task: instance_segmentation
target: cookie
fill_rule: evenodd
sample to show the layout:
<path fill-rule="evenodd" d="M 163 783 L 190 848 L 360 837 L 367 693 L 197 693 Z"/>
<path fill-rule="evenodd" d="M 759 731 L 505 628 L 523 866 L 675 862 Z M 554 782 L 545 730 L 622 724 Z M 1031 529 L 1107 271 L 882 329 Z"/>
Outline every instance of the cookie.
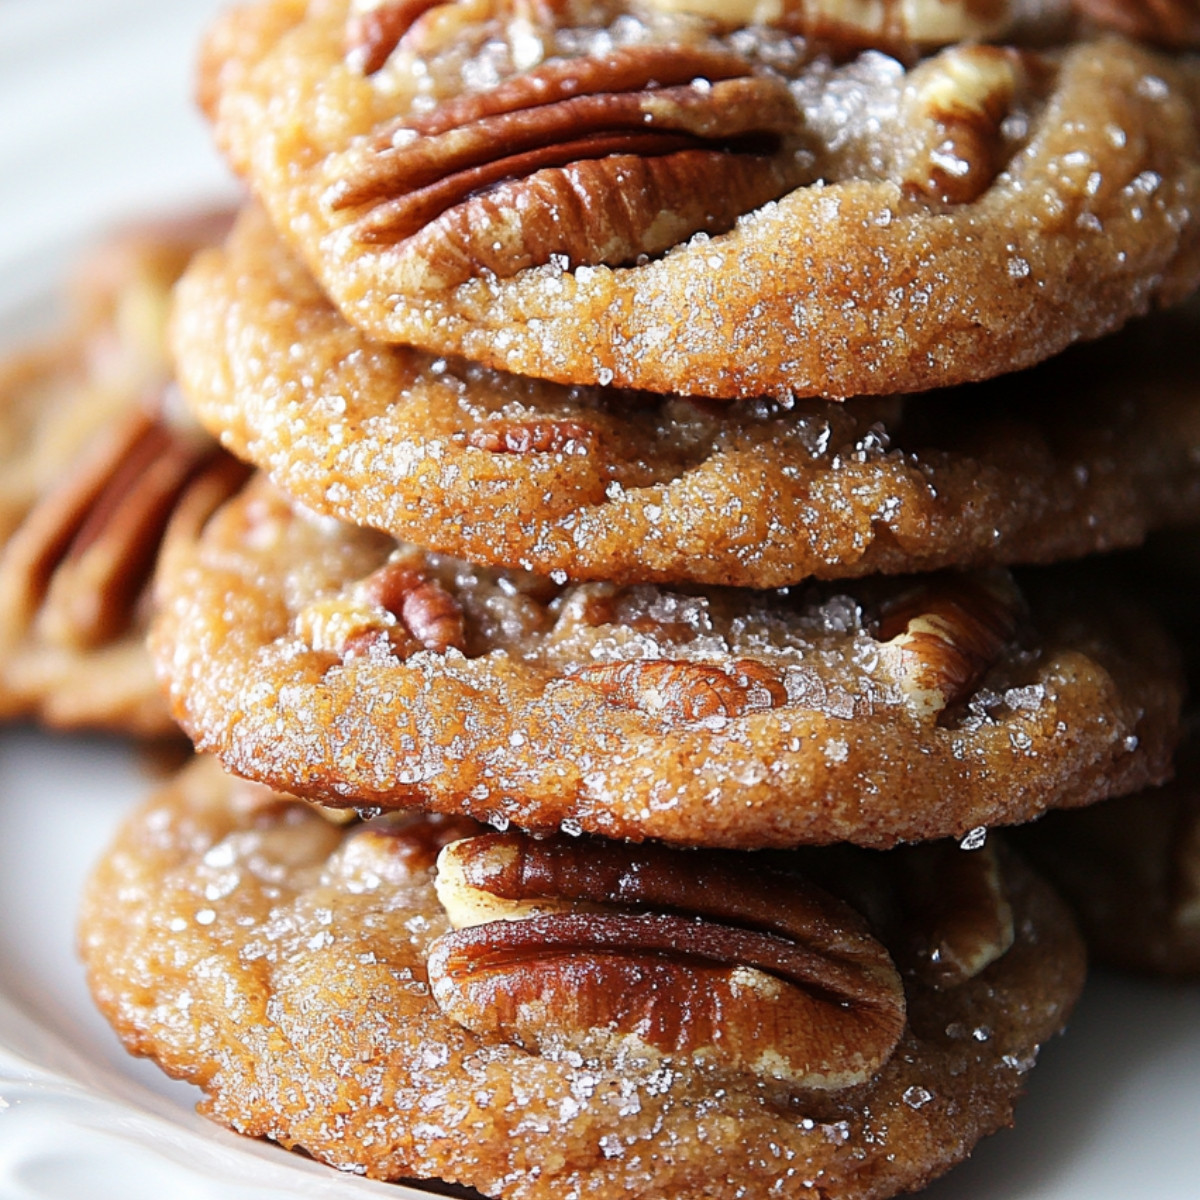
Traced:
<path fill-rule="evenodd" d="M 1007 575 L 933 576 L 777 593 L 585 584 L 562 588 L 543 577 L 478 568 L 297 510 L 261 479 L 219 512 L 198 537 L 174 537 L 161 555 L 152 645 L 178 717 L 200 748 L 218 754 L 231 771 L 331 805 L 418 806 L 528 827 L 581 829 L 606 836 L 745 848 L 847 840 L 870 846 L 964 834 L 977 827 L 1026 820 L 1050 806 L 1082 804 L 1162 778 L 1173 742 L 1180 689 L 1175 654 L 1144 611 L 1047 579 L 1030 585 L 1030 607 Z"/>
<path fill-rule="evenodd" d="M 180 381 L 195 414 L 238 455 L 252 460 L 307 507 L 475 562 L 599 580 L 779 587 L 803 580 L 1062 558 L 1140 541 L 1149 526 L 1200 516 L 1200 314 L 1159 318 L 1018 376 L 926 397 L 800 402 L 785 409 L 764 401 L 722 405 L 609 389 L 566 388 L 373 341 L 346 323 L 256 210 L 248 210 L 227 247 L 196 260 L 176 293 L 173 340 Z"/>
<path fill-rule="evenodd" d="M 130 819 L 88 883 L 79 937 L 94 997 L 129 1049 L 204 1089 L 203 1113 L 239 1131 L 299 1148 L 342 1170 L 378 1178 L 434 1177 L 510 1200 L 582 1195 L 608 1197 L 773 1195 L 868 1200 L 916 1187 L 967 1155 L 978 1138 L 1006 1123 L 1040 1044 L 1060 1028 L 1083 982 L 1083 951 L 1062 904 L 1013 856 L 940 848 L 840 857 L 841 900 L 820 887 L 821 851 L 772 858 L 497 835 L 443 845 L 472 831 L 464 820 L 415 815 L 337 829 L 303 807 L 222 775 L 203 759 Z M 453 932 L 436 888 L 466 924 Z M 662 936 L 683 937 L 664 952 Z"/>
<path fill-rule="evenodd" d="M 246 472 L 191 421 L 172 392 L 164 336 L 169 289 L 194 250 L 220 237 L 229 222 L 225 215 L 142 224 L 116 236 L 90 256 L 73 279 L 73 320 L 59 336 L 43 346 L 15 352 L 0 368 L 0 716 L 35 716 L 54 726 L 114 729 L 148 736 L 175 730 L 145 651 L 146 588 L 160 539 L 177 507 L 193 521 L 228 496 Z"/>
<path fill-rule="evenodd" d="M 1177 777 L 1164 787 L 1100 804 L 1081 813 L 1057 814 L 1019 831 L 1021 844 L 1075 911 L 1095 961 L 1130 971 L 1180 978 L 1200 978 L 1200 724 L 1193 716 L 1188 737 L 1177 758 Z"/>
<path fill-rule="evenodd" d="M 1047 358 L 1071 342 L 1108 332 L 1136 313 L 1183 298 L 1200 280 L 1200 75 L 1196 63 L 1111 36 L 1048 51 L 961 44 L 906 67 L 876 51 L 824 45 L 764 25 L 733 29 L 662 5 L 383 5 L 375 14 L 389 33 L 379 45 L 350 1 L 265 0 L 233 11 L 212 31 L 201 65 L 201 90 L 223 147 L 348 318 L 375 336 L 546 379 L 725 397 L 891 394 L 986 378 Z"/>

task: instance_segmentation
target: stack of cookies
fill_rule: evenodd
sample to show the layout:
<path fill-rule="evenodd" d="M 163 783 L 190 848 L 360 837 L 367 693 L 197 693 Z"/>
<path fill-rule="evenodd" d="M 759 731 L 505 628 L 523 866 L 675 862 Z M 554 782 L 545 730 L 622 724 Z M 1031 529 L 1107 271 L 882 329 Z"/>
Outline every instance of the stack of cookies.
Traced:
<path fill-rule="evenodd" d="M 179 384 L 196 419 L 260 473 L 219 510 L 176 514 L 160 558 L 152 649 L 176 716 L 205 757 L 130 822 L 89 887 L 81 938 L 96 999 L 131 1048 L 203 1087 L 211 1116 L 362 1175 L 448 1180 L 493 1196 L 883 1197 L 921 1186 L 1006 1121 L 1041 1042 L 1061 1028 L 1083 982 L 1083 949 L 1064 905 L 992 828 L 1150 788 L 1170 778 L 1183 693 L 1180 653 L 1116 568 L 1081 558 L 1200 517 L 1200 405 L 1194 313 L 1141 315 L 1184 299 L 1200 280 L 1200 63 L 1183 52 L 1200 34 L 1193 6 L 1075 2 L 865 8 L 814 3 L 722 10 L 696 0 L 560 3 L 260 0 L 223 17 L 203 48 L 200 92 L 221 146 L 254 195 L 223 246 L 199 255 L 176 291 L 172 342 Z M 1165 884 L 1156 918 L 1176 969 L 1196 969 L 1200 849 L 1195 814 L 1137 847 Z"/>

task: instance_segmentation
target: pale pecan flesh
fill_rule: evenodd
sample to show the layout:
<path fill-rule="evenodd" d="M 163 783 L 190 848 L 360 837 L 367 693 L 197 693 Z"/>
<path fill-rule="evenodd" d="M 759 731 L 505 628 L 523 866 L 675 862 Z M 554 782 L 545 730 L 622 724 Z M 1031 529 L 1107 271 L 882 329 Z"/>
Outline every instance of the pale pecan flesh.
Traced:
<path fill-rule="evenodd" d="M 899 657 L 898 677 L 901 690 L 920 716 L 936 715 L 963 702 L 974 692 L 1018 629 L 1018 597 L 1011 584 L 974 577 L 938 576 L 885 607 L 877 638 Z"/>
<path fill-rule="evenodd" d="M 801 159 L 787 146 L 800 121 L 793 98 L 782 79 L 750 74 L 748 64 L 728 54 L 659 47 L 629 47 L 598 58 L 548 64 L 485 93 L 448 102 L 428 116 L 383 128 L 338 166 L 339 179 L 326 191 L 325 202 L 332 209 L 365 208 L 352 227 L 362 241 L 401 245 L 440 286 L 460 282 L 485 270 L 504 277 L 558 255 L 575 264 L 617 264 L 664 251 L 696 231 L 724 232 L 743 214 L 780 195 L 801 182 Z"/>
<path fill-rule="evenodd" d="M 909 123 L 918 134 L 903 173 L 904 189 L 918 198 L 949 204 L 970 203 L 983 194 L 1011 156 L 1011 147 L 1001 133 L 1019 95 L 1030 85 L 1032 57 L 1015 50 L 989 46 L 971 45 L 949 49 L 912 70 L 907 87 Z"/>
<path fill-rule="evenodd" d="M 699 722 L 716 718 L 734 718 L 779 707 L 788 702 L 787 690 L 779 673 L 753 659 L 736 659 L 724 667 L 707 663 L 669 659 L 650 659 L 604 664 L 583 668 L 566 677 L 599 691 L 611 706 L 639 711 L 669 723 Z"/>
<path fill-rule="evenodd" d="M 534 912 L 456 930 L 433 943 L 428 964 L 433 994 L 445 1013 L 470 1029 L 550 1053 L 605 1043 L 606 1038 L 632 1039 L 665 1054 L 683 1055 L 718 1070 L 813 1089 L 840 1089 L 869 1079 L 889 1057 L 905 1027 L 903 988 L 885 949 L 870 936 L 858 914 L 796 875 L 756 869 L 719 855 L 495 833 L 447 847 L 439 860 L 439 873 L 454 873 L 461 889 L 479 889 L 491 898 L 535 904 Z M 536 905 L 547 900 L 588 904 L 588 910 L 546 911 Z"/>
<path fill-rule="evenodd" d="M 128 629 L 172 516 L 193 482 L 214 462 L 228 458 L 206 436 L 177 432 L 150 412 L 138 408 L 113 426 L 29 513 L 0 556 L 0 609 L 9 614 L 35 615 L 39 635 L 56 644 L 85 649 L 108 642 Z"/>
<path fill-rule="evenodd" d="M 1007 952 L 1015 939 L 1013 915 L 1004 885 L 1001 864 L 993 842 L 975 850 L 964 850 L 954 843 L 940 843 L 899 850 L 893 859 L 913 970 L 925 984 L 940 989 L 953 988 L 974 977 Z"/>

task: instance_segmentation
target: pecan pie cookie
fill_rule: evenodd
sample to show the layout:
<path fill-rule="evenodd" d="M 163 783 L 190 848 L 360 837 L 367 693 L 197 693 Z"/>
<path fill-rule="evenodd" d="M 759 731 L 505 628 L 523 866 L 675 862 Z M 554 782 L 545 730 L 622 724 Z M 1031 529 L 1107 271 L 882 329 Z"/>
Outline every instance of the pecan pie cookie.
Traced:
<path fill-rule="evenodd" d="M 222 509 L 196 539 L 179 534 L 163 549 L 152 643 L 179 721 L 197 742 L 239 774 L 333 805 L 418 806 L 528 827 L 577 828 L 608 836 L 749 848 L 847 840 L 874 845 L 963 834 L 979 826 L 1026 820 L 1053 805 L 1079 805 L 1162 778 L 1173 745 L 1180 689 L 1176 656 L 1145 612 L 1050 579 L 1034 580 L 1028 603 L 1005 573 L 901 578 L 771 593 L 589 584 L 562 587 L 543 577 L 478 568 L 297 510 L 260 479 Z"/>
<path fill-rule="evenodd" d="M 148 735 L 174 730 L 144 647 L 146 586 L 162 535 L 176 507 L 210 512 L 245 471 L 189 420 L 171 390 L 164 335 L 169 289 L 195 249 L 220 237 L 229 222 L 227 215 L 140 225 L 113 239 L 90 257 L 74 279 L 74 319 L 69 329 L 45 346 L 16 353 L 0 367 L 0 715 L 36 715 L 53 725 L 103 727 Z"/>
<path fill-rule="evenodd" d="M 659 581 L 777 588 L 810 576 L 833 578 L 1018 561 L 1048 561 L 1138 542 L 1153 524 L 1200 517 L 1200 314 L 1157 318 L 1017 376 L 977 385 L 970 401 L 953 392 L 922 397 L 799 402 L 785 409 L 765 401 L 722 404 L 608 389 L 567 388 L 374 341 L 347 324 L 256 209 L 245 212 L 227 248 L 199 257 L 177 291 L 173 338 L 180 382 L 196 415 L 234 451 L 269 471 L 278 484 L 310 507 L 474 562 L 625 582 Z"/>
<path fill-rule="evenodd" d="M 1167 786 L 1117 800 L 1111 800 L 1080 813 L 1058 814 L 1020 831 L 1022 846 L 1039 864 L 1075 911 L 1095 959 L 1124 969 L 1182 978 L 1200 978 L 1200 721 L 1192 717 L 1189 735 L 1177 757 L 1177 778 Z"/>
<path fill-rule="evenodd" d="M 1049 51 L 966 43 L 905 66 L 877 51 L 796 36 L 781 24 L 735 27 L 671 3 L 514 4 L 469 0 L 441 4 L 383 3 L 366 16 L 347 0 L 267 0 L 232 11 L 212 32 L 201 66 L 201 92 L 223 146 L 347 317 L 382 340 L 405 342 L 540 378 L 726 397 L 887 394 L 989 377 L 1036 361 L 1190 291 L 1200 277 L 1200 65 L 1111 35 Z M 932 9 L 978 13 L 984 6 L 937 4 Z"/>
<path fill-rule="evenodd" d="M 130 819 L 87 887 L 79 937 L 94 996 L 129 1048 L 204 1089 L 203 1113 L 237 1130 L 299 1148 L 343 1170 L 379 1178 L 441 1178 L 507 1199 L 770 1195 L 875 1200 L 918 1186 L 966 1156 L 978 1138 L 1006 1123 L 1040 1043 L 1059 1030 L 1083 982 L 1082 946 L 1061 903 L 1012 855 L 939 846 L 879 854 L 838 850 L 764 856 L 691 852 L 477 832 L 463 819 L 413 814 L 337 829 L 304 807 L 222 774 L 203 759 Z"/>

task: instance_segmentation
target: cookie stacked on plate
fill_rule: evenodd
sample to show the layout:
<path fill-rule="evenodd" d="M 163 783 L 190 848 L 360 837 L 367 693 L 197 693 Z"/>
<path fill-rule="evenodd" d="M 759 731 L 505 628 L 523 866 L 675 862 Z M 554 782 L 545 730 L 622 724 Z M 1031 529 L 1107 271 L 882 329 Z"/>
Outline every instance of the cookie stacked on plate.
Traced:
<path fill-rule="evenodd" d="M 174 391 L 165 337 L 170 288 L 197 248 L 219 241 L 229 227 L 229 213 L 134 224 L 115 234 L 78 266 L 70 286 L 71 316 L 56 337 L 8 356 L 0 369 L 0 717 L 35 717 L 57 728 L 97 728 L 157 737 L 176 734 L 144 645 L 149 612 L 148 587 L 158 548 L 176 509 L 194 522 L 237 489 L 247 472 L 187 415 Z"/>
<path fill-rule="evenodd" d="M 201 90 L 221 143 L 256 195 L 222 248 L 200 255 L 177 290 L 173 338 L 179 384 L 200 422 L 263 473 L 211 518 L 176 522 L 160 560 L 153 651 L 184 729 L 238 778 L 203 759 L 130 825 L 91 885 L 82 937 L 97 999 L 130 1045 L 204 1087 L 217 1118 L 370 1176 L 441 1178 L 494 1195 L 885 1196 L 923 1184 L 1006 1119 L 1039 1043 L 1061 1026 L 1082 981 L 1081 950 L 1060 902 L 987 830 L 1158 784 L 1169 776 L 1182 694 L 1179 655 L 1151 615 L 1096 563 L 1009 571 L 1138 543 L 1150 528 L 1200 515 L 1193 317 L 1164 317 L 1050 357 L 1185 295 L 1200 278 L 1200 63 L 1154 43 L 1190 41 L 1188 14 L 1156 10 L 1125 38 L 1104 5 L 939 6 L 867 25 L 826 5 L 785 5 L 770 26 L 675 5 L 270 2 L 232 11 L 207 40 Z M 279 793 L 350 815 L 339 825 Z"/>

